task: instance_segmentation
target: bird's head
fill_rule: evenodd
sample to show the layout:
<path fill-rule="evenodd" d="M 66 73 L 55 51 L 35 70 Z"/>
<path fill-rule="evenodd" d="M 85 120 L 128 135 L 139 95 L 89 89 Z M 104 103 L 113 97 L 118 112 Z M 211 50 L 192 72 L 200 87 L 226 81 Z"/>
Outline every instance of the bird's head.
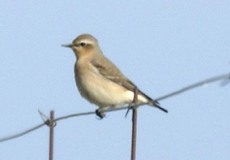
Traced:
<path fill-rule="evenodd" d="M 82 57 L 90 54 L 95 49 L 99 48 L 98 44 L 97 43 L 97 39 L 92 36 L 93 35 L 87 34 L 83 34 L 79 36 L 75 39 L 73 41 L 71 44 L 63 45 L 61 46 L 66 47 L 72 48 L 75 54 L 78 59 Z"/>

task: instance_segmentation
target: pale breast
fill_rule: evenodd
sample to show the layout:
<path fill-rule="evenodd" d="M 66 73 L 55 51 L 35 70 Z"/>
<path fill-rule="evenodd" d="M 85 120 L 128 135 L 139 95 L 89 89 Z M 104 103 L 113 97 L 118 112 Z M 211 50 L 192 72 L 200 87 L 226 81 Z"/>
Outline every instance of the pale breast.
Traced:
<path fill-rule="evenodd" d="M 87 63 L 87 65 L 83 67 L 81 66 L 83 65 L 77 64 L 75 66 L 75 77 L 77 86 L 81 95 L 92 103 L 96 104 L 100 107 L 114 106 L 118 106 L 126 104 L 131 102 L 133 100 L 132 99 L 128 93 L 127 95 L 127 90 L 121 86 L 105 78 L 96 71 L 90 64 L 91 63 Z"/>

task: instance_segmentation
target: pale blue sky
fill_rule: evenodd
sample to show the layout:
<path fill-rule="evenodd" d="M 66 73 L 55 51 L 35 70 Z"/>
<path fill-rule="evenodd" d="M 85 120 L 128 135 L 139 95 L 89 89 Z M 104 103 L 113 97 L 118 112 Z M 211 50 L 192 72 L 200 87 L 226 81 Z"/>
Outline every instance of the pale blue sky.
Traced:
<path fill-rule="evenodd" d="M 150 1 L 85 1 L 72 0 L 62 1 L 8 1 L 0 0 L 0 61 L 0 128 L 0 138 L 22 131 L 42 122 L 37 111 L 39 109 L 48 115 L 50 110 L 55 110 L 56 116 L 95 110 L 95 106 L 89 103 L 80 96 L 75 85 L 73 70 L 75 58 L 71 50 L 62 48 L 61 44 L 70 43 L 78 35 L 84 33 L 91 33 L 97 38 L 104 53 L 110 59 L 142 90 L 154 98 L 163 95 L 197 81 L 230 71 L 230 0 L 208 1 L 195 0 L 189 1 L 176 0 Z M 228 160 L 230 156 L 230 98 L 229 86 L 222 87 L 216 83 L 192 91 L 160 102 L 162 106 L 169 110 L 168 114 L 149 107 L 143 107 L 139 109 L 138 120 L 137 159 L 142 160 L 158 159 L 167 160 L 214 160 L 218 159 Z M 94 115 L 85 117 L 75 118 L 59 122 L 55 128 L 54 160 L 72 159 L 97 160 L 101 159 L 118 160 L 130 159 L 131 114 L 124 119 L 125 111 L 108 113 L 106 119 L 98 120 Z M 44 127 L 23 137 L 9 141 L 0 144 L 0 160 L 28 159 L 39 160 L 48 158 L 48 128 Z"/>

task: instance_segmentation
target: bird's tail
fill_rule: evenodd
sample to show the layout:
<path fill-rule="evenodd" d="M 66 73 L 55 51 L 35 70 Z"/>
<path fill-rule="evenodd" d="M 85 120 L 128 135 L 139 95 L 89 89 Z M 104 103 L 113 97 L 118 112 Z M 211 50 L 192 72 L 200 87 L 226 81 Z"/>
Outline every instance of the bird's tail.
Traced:
<path fill-rule="evenodd" d="M 160 106 L 159 102 L 155 100 L 154 100 L 145 94 L 143 92 L 139 91 L 142 95 L 146 97 L 146 100 L 147 98 L 149 102 L 148 103 L 148 104 L 157 108 L 160 109 L 160 110 L 166 112 L 164 113 L 168 113 L 168 110 Z"/>
<path fill-rule="evenodd" d="M 151 100 L 150 103 L 151 105 L 161 110 L 161 111 L 165 111 L 163 112 L 168 113 L 168 110 L 160 106 L 159 102 L 157 101 Z"/>

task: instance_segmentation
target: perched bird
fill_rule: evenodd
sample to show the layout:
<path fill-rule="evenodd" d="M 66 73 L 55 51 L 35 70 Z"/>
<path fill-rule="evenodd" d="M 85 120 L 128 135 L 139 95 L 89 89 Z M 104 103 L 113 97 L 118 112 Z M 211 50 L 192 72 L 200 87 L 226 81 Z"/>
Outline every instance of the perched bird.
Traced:
<path fill-rule="evenodd" d="M 89 34 L 82 34 L 75 39 L 71 44 L 61 46 L 70 48 L 74 51 L 76 58 L 76 62 L 74 67 L 76 84 L 81 95 L 85 98 L 90 102 L 100 107 L 95 111 L 100 118 L 104 118 L 104 111 L 110 108 L 122 106 L 126 104 L 131 105 L 134 100 L 134 94 L 137 90 L 136 100 L 136 104 L 147 104 L 155 107 L 167 113 L 168 111 L 160 106 L 158 102 L 152 99 L 144 93 L 137 88 L 137 86 L 128 79 L 111 61 L 104 56 L 99 46 L 96 38 Z"/>

